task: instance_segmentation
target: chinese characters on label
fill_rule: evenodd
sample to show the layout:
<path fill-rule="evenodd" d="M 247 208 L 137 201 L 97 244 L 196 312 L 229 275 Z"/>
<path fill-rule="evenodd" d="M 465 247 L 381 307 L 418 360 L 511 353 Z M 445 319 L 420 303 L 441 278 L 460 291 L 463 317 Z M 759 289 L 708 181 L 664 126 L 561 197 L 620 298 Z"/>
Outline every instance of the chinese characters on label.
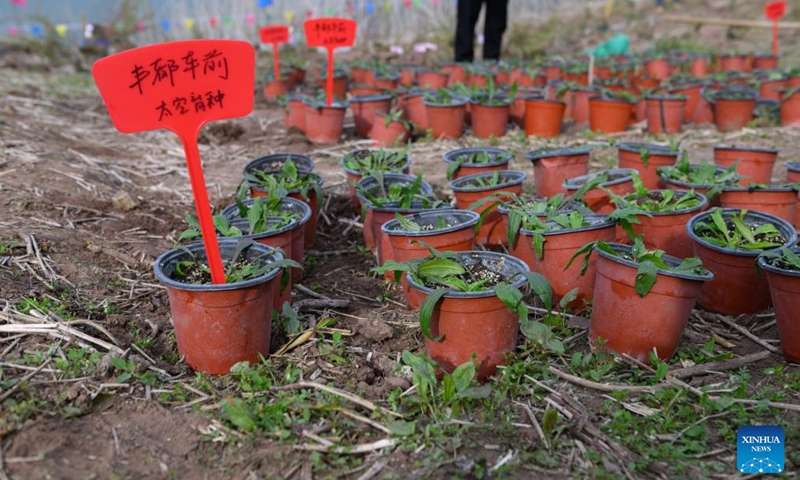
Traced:
<path fill-rule="evenodd" d="M 131 81 L 128 88 L 144 96 L 148 89 L 168 83 L 170 87 L 185 86 L 202 77 L 213 76 L 222 80 L 227 80 L 229 76 L 228 60 L 224 54 L 215 48 L 198 55 L 192 49 L 178 59 L 158 57 L 148 64 L 141 64 L 135 63 L 130 71 Z M 175 96 L 171 98 L 162 98 L 155 108 L 159 122 L 174 115 L 185 115 L 191 113 L 199 113 L 215 109 L 223 109 L 225 93 L 220 89 L 201 92 L 192 92 L 187 96 Z"/>

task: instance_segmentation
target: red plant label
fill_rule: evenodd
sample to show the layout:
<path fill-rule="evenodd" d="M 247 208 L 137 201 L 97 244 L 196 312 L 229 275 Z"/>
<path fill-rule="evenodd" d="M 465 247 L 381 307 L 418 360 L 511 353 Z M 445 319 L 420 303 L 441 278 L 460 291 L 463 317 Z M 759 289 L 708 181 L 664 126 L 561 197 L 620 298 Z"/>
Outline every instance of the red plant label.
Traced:
<path fill-rule="evenodd" d="M 779 19 L 784 16 L 786 8 L 786 4 L 785 0 L 782 0 L 769 3 L 765 5 L 765 15 L 767 19 L 775 21 Z"/>
<path fill-rule="evenodd" d="M 259 34 L 261 42 L 265 44 L 277 44 L 289 42 L 289 26 L 277 25 L 275 26 L 266 26 L 259 29 Z"/>
<path fill-rule="evenodd" d="M 323 47 L 329 49 L 352 46 L 355 40 L 357 24 L 354 20 L 341 18 L 319 18 L 305 21 L 304 26 L 307 42 L 310 47 Z"/>
<path fill-rule="evenodd" d="M 165 43 L 128 50 L 96 61 L 92 69 L 93 76 L 115 126 L 120 132 L 129 133 L 159 129 L 167 129 L 182 135 L 195 135 L 204 124 L 210 121 L 245 116 L 251 112 L 254 104 L 255 53 L 248 42 L 228 40 L 192 40 Z"/>

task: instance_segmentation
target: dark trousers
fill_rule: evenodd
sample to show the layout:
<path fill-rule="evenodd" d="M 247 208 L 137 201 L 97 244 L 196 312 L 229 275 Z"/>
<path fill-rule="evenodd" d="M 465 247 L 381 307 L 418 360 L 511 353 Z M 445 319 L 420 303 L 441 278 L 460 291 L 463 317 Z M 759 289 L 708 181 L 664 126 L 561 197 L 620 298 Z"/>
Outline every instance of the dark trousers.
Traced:
<path fill-rule="evenodd" d="M 483 60 L 498 60 L 500 56 L 502 37 L 507 25 L 508 0 L 458 0 L 457 7 L 457 21 L 455 45 L 455 62 L 472 62 L 474 58 L 474 47 L 475 27 L 479 17 L 482 6 L 486 4 L 486 13 L 484 33 Z"/>

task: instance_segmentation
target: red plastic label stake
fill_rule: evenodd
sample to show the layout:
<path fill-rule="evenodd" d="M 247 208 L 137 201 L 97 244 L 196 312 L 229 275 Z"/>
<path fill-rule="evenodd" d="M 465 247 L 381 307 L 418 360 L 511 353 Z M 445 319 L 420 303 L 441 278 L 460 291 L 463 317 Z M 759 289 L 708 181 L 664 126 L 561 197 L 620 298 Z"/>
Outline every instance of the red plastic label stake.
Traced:
<path fill-rule="evenodd" d="M 259 33 L 261 42 L 265 44 L 270 43 L 273 45 L 274 65 L 274 76 L 277 82 L 280 80 L 279 51 L 279 44 L 286 43 L 289 41 L 289 26 L 275 25 L 277 26 L 268 26 L 260 28 Z"/>
<path fill-rule="evenodd" d="M 197 212 L 213 283 L 224 284 L 225 279 L 197 144 L 197 136 L 202 126 L 211 121 L 244 116 L 252 111 L 254 100 L 255 68 L 255 51 L 249 43 L 242 41 L 220 40 L 192 40 L 166 43 L 128 50 L 94 62 L 92 73 L 115 127 L 124 134 L 166 128 L 178 135 L 183 144 Z"/>
<path fill-rule="evenodd" d="M 327 104 L 331 106 L 333 97 L 334 53 L 335 48 L 352 46 L 355 40 L 357 24 L 354 20 L 341 18 L 319 18 L 304 21 L 304 27 L 307 43 L 311 47 L 323 47 L 327 49 L 328 55 L 326 92 L 327 94 Z"/>
<path fill-rule="evenodd" d="M 778 58 L 779 52 L 779 34 L 778 20 L 784 16 L 786 8 L 786 4 L 785 0 L 781 0 L 765 4 L 765 15 L 767 19 L 773 21 L 773 55 Z"/>

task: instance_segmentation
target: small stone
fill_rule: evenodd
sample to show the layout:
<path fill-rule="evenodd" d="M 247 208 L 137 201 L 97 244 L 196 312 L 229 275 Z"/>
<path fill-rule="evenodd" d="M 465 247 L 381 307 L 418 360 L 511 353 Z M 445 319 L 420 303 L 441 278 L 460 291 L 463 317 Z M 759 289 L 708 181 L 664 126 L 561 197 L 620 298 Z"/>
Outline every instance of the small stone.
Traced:
<path fill-rule="evenodd" d="M 385 379 L 385 384 L 393 389 L 398 388 L 404 391 L 408 389 L 411 385 L 409 381 L 403 378 L 399 377 L 389 377 Z"/>
<path fill-rule="evenodd" d="M 374 341 L 382 341 L 392 337 L 394 332 L 391 326 L 384 322 L 378 319 L 373 319 L 359 330 L 359 333 L 369 340 Z"/>
<path fill-rule="evenodd" d="M 119 190 L 112 198 L 112 202 L 114 203 L 115 207 L 123 211 L 129 211 L 137 207 L 138 204 L 127 191 L 123 190 Z"/>

